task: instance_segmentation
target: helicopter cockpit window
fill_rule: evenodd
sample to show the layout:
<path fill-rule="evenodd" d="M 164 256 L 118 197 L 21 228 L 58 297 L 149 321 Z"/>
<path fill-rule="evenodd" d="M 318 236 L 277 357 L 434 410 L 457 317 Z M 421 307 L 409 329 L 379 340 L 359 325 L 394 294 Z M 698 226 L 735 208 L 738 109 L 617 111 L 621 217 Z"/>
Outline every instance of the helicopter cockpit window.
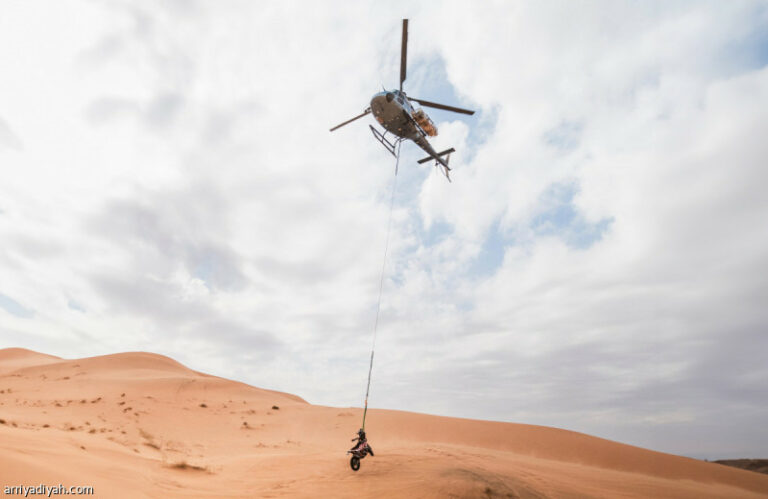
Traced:
<path fill-rule="evenodd" d="M 404 104 L 404 101 L 401 95 L 398 95 L 397 98 L 397 100 L 401 105 Z"/>

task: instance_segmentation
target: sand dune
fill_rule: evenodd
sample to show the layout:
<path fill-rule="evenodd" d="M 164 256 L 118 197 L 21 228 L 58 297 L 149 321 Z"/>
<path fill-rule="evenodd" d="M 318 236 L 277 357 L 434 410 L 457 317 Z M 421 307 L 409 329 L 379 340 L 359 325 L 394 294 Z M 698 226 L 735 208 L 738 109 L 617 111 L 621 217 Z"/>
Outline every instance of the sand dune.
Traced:
<path fill-rule="evenodd" d="M 127 353 L 70 360 L 21 349 L 0 349 L 0 437 L 4 451 L 0 456 L 0 486 L 37 485 L 93 486 L 98 497 L 612 497 L 768 497 L 768 476 L 677 456 L 655 452 L 560 429 L 537 426 L 458 419 L 387 410 L 370 410 L 367 428 L 377 456 L 364 459 L 360 472 L 350 471 L 345 451 L 362 418 L 360 409 L 315 406 L 294 395 L 254 387 L 193 371 L 169 358 L 149 353 Z"/>

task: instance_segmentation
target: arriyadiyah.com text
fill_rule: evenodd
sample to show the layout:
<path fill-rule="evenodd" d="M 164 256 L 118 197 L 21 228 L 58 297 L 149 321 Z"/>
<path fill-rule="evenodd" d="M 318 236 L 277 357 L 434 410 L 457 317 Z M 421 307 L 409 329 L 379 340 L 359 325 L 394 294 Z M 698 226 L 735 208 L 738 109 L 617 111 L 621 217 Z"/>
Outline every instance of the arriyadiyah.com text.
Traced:
<path fill-rule="evenodd" d="M 19 485 L 10 486 L 5 484 L 4 489 L 5 495 L 17 495 L 25 497 L 36 496 L 38 497 L 43 496 L 48 497 L 62 495 L 94 495 L 94 488 L 91 486 L 71 486 L 67 487 L 62 484 L 51 486 L 41 484 L 35 486 Z"/>

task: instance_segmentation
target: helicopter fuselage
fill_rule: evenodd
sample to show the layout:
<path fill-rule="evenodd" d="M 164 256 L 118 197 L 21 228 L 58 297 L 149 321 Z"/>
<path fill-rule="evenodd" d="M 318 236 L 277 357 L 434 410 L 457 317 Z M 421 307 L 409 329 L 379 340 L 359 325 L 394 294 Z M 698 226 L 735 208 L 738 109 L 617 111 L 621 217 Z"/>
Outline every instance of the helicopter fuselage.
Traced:
<path fill-rule="evenodd" d="M 399 137 L 411 140 L 415 143 L 431 157 L 446 168 L 446 173 L 449 169 L 447 162 L 438 155 L 426 138 L 427 132 L 417 124 L 414 116 L 416 111 L 404 93 L 398 90 L 385 91 L 374 94 L 371 100 L 370 110 L 378 122 L 389 132 Z M 429 129 L 432 136 L 437 135 L 437 130 L 423 111 L 419 109 L 420 118 Z"/>
<path fill-rule="evenodd" d="M 397 90 L 385 91 L 376 94 L 372 97 L 370 105 L 371 112 L 382 127 L 399 137 L 414 140 L 423 136 L 410 117 L 414 111 L 413 107 L 403 93 Z"/>

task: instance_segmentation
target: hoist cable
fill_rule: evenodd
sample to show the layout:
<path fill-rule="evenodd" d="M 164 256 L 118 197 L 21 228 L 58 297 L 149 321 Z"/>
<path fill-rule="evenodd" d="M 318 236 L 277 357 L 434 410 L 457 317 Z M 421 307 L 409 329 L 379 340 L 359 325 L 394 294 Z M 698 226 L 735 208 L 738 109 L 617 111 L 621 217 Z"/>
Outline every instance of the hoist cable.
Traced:
<path fill-rule="evenodd" d="M 366 417 L 372 370 L 380 310 L 383 287 L 388 251 L 393 210 L 397 181 L 397 171 L 399 166 L 400 152 L 400 146 L 403 141 L 398 141 L 398 147 L 396 156 L 395 175 L 393 181 L 389 211 L 389 218 L 387 228 L 387 233 L 381 273 L 379 291 L 376 312 L 373 335 L 366 392 L 365 397 L 363 418 L 361 427 L 364 431 Z"/>

